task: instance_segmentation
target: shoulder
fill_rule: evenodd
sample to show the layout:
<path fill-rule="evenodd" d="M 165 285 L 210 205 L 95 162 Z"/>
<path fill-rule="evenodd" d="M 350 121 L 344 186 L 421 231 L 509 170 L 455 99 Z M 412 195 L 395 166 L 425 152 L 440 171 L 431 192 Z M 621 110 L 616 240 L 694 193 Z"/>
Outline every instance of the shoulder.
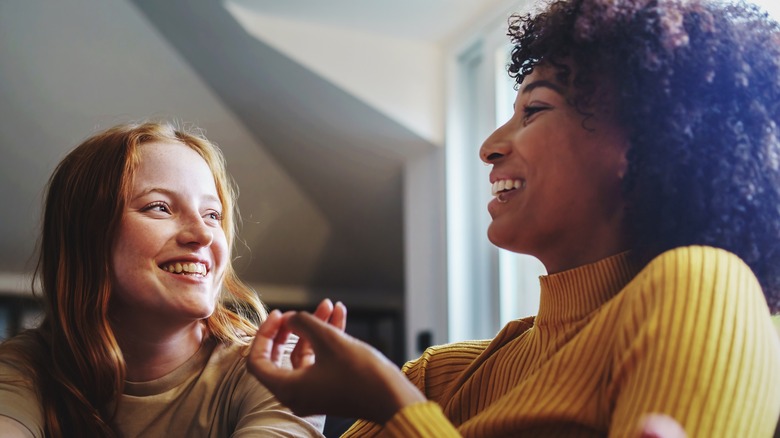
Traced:
<path fill-rule="evenodd" d="M 664 252 L 649 262 L 626 288 L 632 293 L 627 299 L 635 304 L 640 300 L 642 305 L 671 302 L 681 305 L 686 304 L 709 304 L 715 306 L 747 301 L 767 307 L 759 282 L 747 264 L 734 254 L 722 249 L 705 246 L 687 246 L 677 248 Z"/>
<path fill-rule="evenodd" d="M 770 319 L 770 313 L 759 284 L 749 267 L 737 256 L 724 250 L 702 246 L 690 246 L 673 249 L 660 255 L 647 264 L 625 288 L 609 314 L 615 316 L 611 392 L 616 398 L 615 423 L 635 427 L 637 419 L 631 416 L 645 411 L 672 413 L 690 433 L 703 424 L 695 422 L 703 415 L 728 419 L 732 428 L 747 427 L 751 420 L 745 420 L 738 425 L 731 419 L 776 417 L 780 404 L 776 389 L 780 381 L 780 345 Z M 754 433 L 724 433 L 730 436 L 754 436 Z"/>
<path fill-rule="evenodd" d="M 679 277 L 710 273 L 714 275 L 725 269 L 734 273 L 752 274 L 747 264 L 736 255 L 723 249 L 707 246 L 685 246 L 669 250 L 657 256 L 648 263 L 638 276 L 646 275 Z"/>
<path fill-rule="evenodd" d="M 18 357 L 12 357 L 7 351 L 0 355 L 0 418 L 7 417 L 3 426 L 22 427 L 25 432 L 30 434 L 25 436 L 43 436 L 43 414 L 36 388 L 29 372 L 23 369 Z"/>
<path fill-rule="evenodd" d="M 617 308 L 619 323 L 626 333 L 624 341 L 629 344 L 635 341 L 635 337 L 643 334 L 657 341 L 664 339 L 679 339 L 673 344 L 682 346 L 689 342 L 705 341 L 715 343 L 728 343 L 734 336 L 748 335 L 762 337 L 771 330 L 770 313 L 759 282 L 748 266 L 737 256 L 725 250 L 704 246 L 686 246 L 668 251 L 651 260 L 621 292 L 622 297 Z"/>

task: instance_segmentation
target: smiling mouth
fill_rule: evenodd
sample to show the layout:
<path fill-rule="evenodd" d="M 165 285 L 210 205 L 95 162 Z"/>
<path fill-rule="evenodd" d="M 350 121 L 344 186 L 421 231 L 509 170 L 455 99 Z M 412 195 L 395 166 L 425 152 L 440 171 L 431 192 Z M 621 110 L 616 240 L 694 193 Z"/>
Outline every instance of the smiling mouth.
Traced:
<path fill-rule="evenodd" d="M 506 179 L 508 180 L 500 180 L 496 181 L 492 184 L 491 191 L 493 196 L 501 203 L 507 202 L 505 195 L 518 189 L 525 188 L 526 184 L 526 181 L 522 179 L 518 179 L 512 180 Z"/>
<path fill-rule="evenodd" d="M 160 268 L 165 271 L 170 273 L 182 275 L 188 275 L 205 277 L 207 275 L 208 271 L 204 263 L 183 262 L 185 263 L 176 262 L 165 265 L 161 265 Z"/>

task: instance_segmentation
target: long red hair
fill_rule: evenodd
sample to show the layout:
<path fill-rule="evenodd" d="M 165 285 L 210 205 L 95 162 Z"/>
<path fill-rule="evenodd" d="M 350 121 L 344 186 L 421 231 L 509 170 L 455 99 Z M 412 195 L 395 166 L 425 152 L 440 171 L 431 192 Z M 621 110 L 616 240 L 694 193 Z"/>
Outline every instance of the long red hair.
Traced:
<path fill-rule="evenodd" d="M 37 390 L 42 404 L 46 436 L 115 436 L 111 423 L 118 398 L 124 391 L 125 363 L 108 320 L 108 312 L 112 289 L 110 260 L 113 243 L 139 160 L 139 145 L 156 142 L 178 142 L 189 146 L 203 157 L 212 171 L 223 209 L 223 226 L 228 244 L 232 249 L 236 232 L 235 191 L 227 174 L 222 152 L 198 132 L 181 130 L 168 123 L 148 122 L 116 126 L 89 138 L 67 155 L 58 165 L 49 181 L 45 205 L 39 258 L 36 274 L 42 288 L 45 316 L 41 326 L 23 333 L 0 346 L 0 355 L 16 358 L 20 368 L 31 376 L 30 382 Z M 226 269 L 222 290 L 214 312 L 205 322 L 210 334 L 224 343 L 244 343 L 247 335 L 255 334 L 257 323 L 266 317 L 266 310 L 256 294 L 240 281 L 230 263 Z"/>

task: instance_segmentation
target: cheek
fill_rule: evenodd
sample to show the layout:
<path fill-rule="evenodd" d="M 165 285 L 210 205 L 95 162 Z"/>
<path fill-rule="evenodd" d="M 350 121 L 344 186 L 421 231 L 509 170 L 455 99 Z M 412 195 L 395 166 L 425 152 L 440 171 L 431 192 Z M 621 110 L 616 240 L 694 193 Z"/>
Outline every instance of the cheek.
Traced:
<path fill-rule="evenodd" d="M 116 271 L 121 269 L 128 270 L 134 268 L 143 268 L 154 259 L 162 244 L 166 239 L 157 227 L 151 227 L 141 222 L 129 220 L 122 224 L 119 229 L 115 238 L 112 251 L 112 266 Z"/>
<path fill-rule="evenodd" d="M 112 282 L 113 295 L 120 297 L 124 297 L 126 291 L 136 289 L 132 281 L 136 278 L 134 275 L 134 267 L 132 262 L 131 251 L 128 247 L 130 243 L 126 237 L 119 235 L 115 241 L 112 249 L 110 266 Z"/>
<path fill-rule="evenodd" d="M 127 227 L 123 225 L 118 231 L 113 243 L 111 254 L 111 266 L 115 274 L 122 271 L 123 264 L 128 260 L 127 254 L 130 252 L 130 245 L 132 241 L 127 232 Z"/>
<path fill-rule="evenodd" d="M 228 261 L 229 254 L 229 250 L 228 246 L 224 232 L 220 229 L 219 231 L 215 231 L 211 248 L 213 255 L 214 253 L 215 260 L 220 266 L 223 270 Z"/>

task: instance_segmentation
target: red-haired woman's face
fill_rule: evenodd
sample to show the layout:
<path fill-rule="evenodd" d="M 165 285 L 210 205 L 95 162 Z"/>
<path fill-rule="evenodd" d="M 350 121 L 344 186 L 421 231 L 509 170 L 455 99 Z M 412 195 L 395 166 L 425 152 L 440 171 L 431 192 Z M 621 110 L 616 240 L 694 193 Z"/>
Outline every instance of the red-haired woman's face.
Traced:
<path fill-rule="evenodd" d="M 627 139 L 612 118 L 598 112 L 587 118 L 566 100 L 572 91 L 557 79 L 557 70 L 540 65 L 526 78 L 518 93 L 512 118 L 492 134 L 481 147 L 480 156 L 486 163 L 494 165 L 489 178 L 495 197 L 487 206 L 492 219 L 487 236 L 497 246 L 513 251 L 537 256 L 551 273 L 591 262 L 625 249 L 623 216 L 624 203 L 620 187 L 626 164 Z"/>
<path fill-rule="evenodd" d="M 140 146 L 140 161 L 113 248 L 112 259 L 113 276 L 112 311 L 114 317 L 135 323 L 163 324 L 176 324 L 206 318 L 213 313 L 229 254 L 224 232 L 221 226 L 222 205 L 209 166 L 197 152 L 182 143 L 146 143 Z"/>

